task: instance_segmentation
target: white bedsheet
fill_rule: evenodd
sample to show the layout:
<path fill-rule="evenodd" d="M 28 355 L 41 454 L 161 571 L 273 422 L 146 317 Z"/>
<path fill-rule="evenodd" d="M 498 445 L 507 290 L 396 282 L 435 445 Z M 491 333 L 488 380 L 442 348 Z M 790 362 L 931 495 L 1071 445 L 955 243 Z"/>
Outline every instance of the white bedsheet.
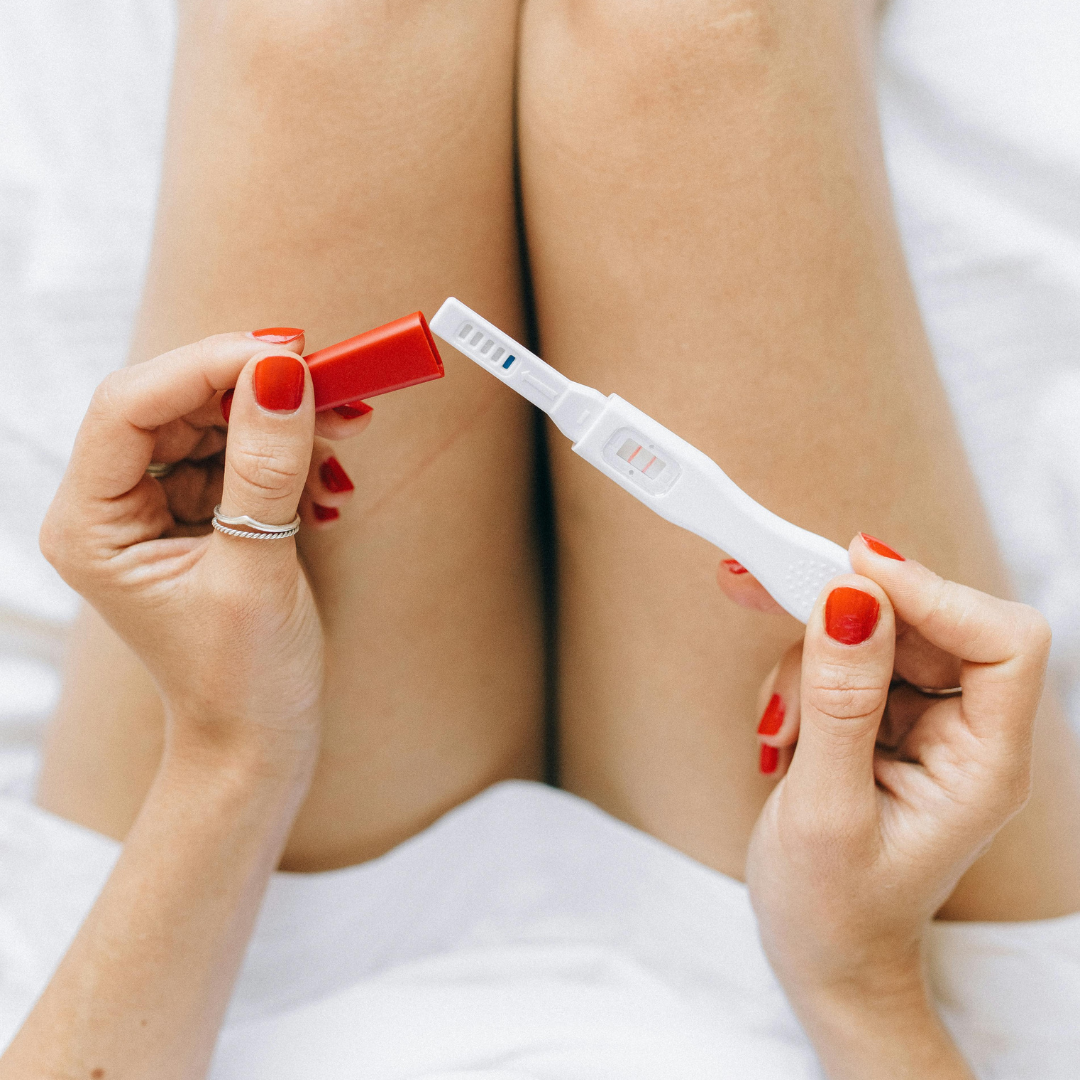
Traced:
<path fill-rule="evenodd" d="M 884 28 L 880 96 L 887 158 L 908 259 L 941 371 L 1000 544 L 1023 598 L 1039 607 L 1052 623 L 1055 637 L 1053 663 L 1075 727 L 1080 731 L 1080 3 L 1065 0 L 895 0 Z"/>
<path fill-rule="evenodd" d="M 148 251 L 163 136 L 174 24 L 172 0 L 5 0 L 0 5 L 0 373 L 0 633 L 0 748 L 32 748 L 59 691 L 58 665 L 67 628 L 76 610 L 76 598 L 40 556 L 36 540 L 40 522 L 60 479 L 79 422 L 95 385 L 124 359 Z"/>
<path fill-rule="evenodd" d="M 812 1057 L 764 963 L 743 888 L 569 797 L 534 785 L 500 785 L 377 862 L 328 875 L 275 877 L 218 1056 L 217 1077 L 476 1077 L 813 1076 Z M 0 12 L 0 540 L 0 763 L 10 793 L 0 799 L 0 1043 L 10 1035 L 46 979 L 115 858 L 115 844 L 36 810 L 25 801 L 35 741 L 58 688 L 57 667 L 75 600 L 36 553 L 36 527 L 57 483 L 79 418 L 97 380 L 123 358 L 150 236 L 174 21 L 170 0 L 4 0 Z M 1080 8 L 1072 0 L 897 0 L 883 30 L 881 98 L 886 145 L 905 242 L 939 363 L 1003 548 L 1025 597 L 1041 606 L 1056 626 L 1054 664 L 1080 727 L 1080 202 Z M 983 1077 L 1074 1078 L 1080 1071 L 1080 921 L 1075 918 L 1020 926 L 947 926 L 934 929 L 934 979 L 947 1016 Z"/>
<path fill-rule="evenodd" d="M 819 1075 L 812 1053 L 765 961 L 744 887 L 608 816 L 582 800 L 538 784 L 503 783 L 453 811 L 423 833 L 372 863 L 320 875 L 275 874 L 218 1049 L 213 1080 L 390 1080 L 457 1076 L 546 1080 L 657 1080 L 661 1077 L 808 1080 Z M 944 925 L 933 928 L 932 976 L 946 1019 L 983 1079 L 1075 1080 L 1080 1051 L 1080 916 L 1018 926 Z M 112 865 L 118 845 L 29 806 L 23 799 L 0 800 L 0 1045 L 13 1032 Z"/>

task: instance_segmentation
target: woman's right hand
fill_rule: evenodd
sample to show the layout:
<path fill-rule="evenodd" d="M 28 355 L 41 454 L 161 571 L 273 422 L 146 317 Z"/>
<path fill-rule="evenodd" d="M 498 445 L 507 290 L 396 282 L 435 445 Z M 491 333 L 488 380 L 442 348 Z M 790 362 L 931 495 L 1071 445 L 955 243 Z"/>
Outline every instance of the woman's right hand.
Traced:
<path fill-rule="evenodd" d="M 897 620 L 893 679 L 878 742 L 894 748 L 936 699 L 935 694 L 958 685 L 961 661 L 929 640 L 900 616 Z M 758 737 L 761 744 L 760 765 L 763 774 L 784 774 L 799 736 L 801 710 L 800 693 L 803 641 L 799 640 L 788 648 L 763 683 L 759 697 Z M 719 564 L 718 583 L 726 595 L 741 607 L 785 616 L 783 610 L 756 579 L 734 560 L 728 559 Z M 859 534 L 850 545 L 850 556 L 857 572 L 865 565 L 881 565 L 881 560 L 904 562 L 904 558 L 887 545 L 866 534 Z"/>
<path fill-rule="evenodd" d="M 89 601 L 143 661 L 160 689 L 168 719 L 166 750 L 252 752 L 262 761 L 304 775 L 313 763 L 318 737 L 318 705 L 323 679 L 323 641 L 319 618 L 293 539 L 254 540 L 225 535 L 178 536 L 166 488 L 145 471 L 152 460 L 176 458 L 176 445 L 221 421 L 219 393 L 234 387 L 220 499 L 224 516 L 246 515 L 266 524 L 283 525 L 294 519 L 309 475 L 315 429 L 313 393 L 307 365 L 292 351 L 269 349 L 249 335 L 225 333 L 111 374 L 98 388 L 77 437 L 70 463 L 41 530 L 41 549 L 63 578 Z"/>
<path fill-rule="evenodd" d="M 801 726 L 791 765 L 770 796 L 755 827 L 748 856 L 747 878 L 765 949 L 832 1077 L 970 1076 L 928 1004 L 920 949 L 926 927 L 967 869 L 1027 798 L 1030 786 L 1032 734 L 1050 642 L 1048 625 L 1036 611 L 944 580 L 921 565 L 877 554 L 856 538 L 850 551 L 859 574 L 837 578 L 827 586 L 807 624 L 801 663 Z M 878 739 L 894 670 L 897 626 L 901 623 L 956 661 L 961 694 L 931 703 L 895 744 L 884 748 Z"/>

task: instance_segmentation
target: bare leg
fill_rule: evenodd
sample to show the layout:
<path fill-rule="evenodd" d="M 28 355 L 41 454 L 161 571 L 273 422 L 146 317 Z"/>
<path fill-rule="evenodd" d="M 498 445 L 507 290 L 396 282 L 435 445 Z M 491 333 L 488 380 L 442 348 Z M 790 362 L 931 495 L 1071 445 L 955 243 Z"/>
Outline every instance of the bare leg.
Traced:
<path fill-rule="evenodd" d="M 184 5 L 157 236 L 134 356 L 140 359 L 213 332 L 281 324 L 307 327 L 313 349 L 422 307 L 429 313 L 453 291 L 517 330 L 520 308 L 512 178 L 512 86 L 518 11 L 516 1 L 269 4 L 252 0 L 190 0 Z M 314 869 L 350 863 L 380 853 L 496 779 L 537 776 L 540 767 L 541 637 L 529 483 L 532 440 L 528 410 L 447 349 L 445 381 L 377 400 L 371 429 L 338 454 L 359 490 L 339 526 L 302 544 L 322 608 L 330 642 L 324 750 L 314 785 L 287 849 L 285 866 Z M 115 836 L 124 835 L 156 769 L 161 732 L 155 693 L 127 652 L 95 618 L 86 618 L 76 647 L 69 685 L 49 742 L 39 793 L 43 805 Z"/>
<path fill-rule="evenodd" d="M 544 357 L 570 376 L 633 401 L 716 459 L 749 493 L 791 520 L 845 544 L 865 529 L 951 577 L 999 594 L 1007 585 L 927 347 L 894 229 L 875 120 L 870 15 L 852 3 L 689 2 L 674 6 L 655 0 L 526 0 L 521 51 L 520 118 L 523 190 Z M 717 551 L 660 520 L 572 456 L 557 434 L 552 441 L 560 553 L 560 650 L 562 774 L 566 786 L 712 866 L 740 875 L 749 832 L 770 786 L 756 768 L 755 699 L 760 681 L 800 629 L 793 621 L 734 609 L 713 585 Z M 954 898 L 949 913 L 968 918 L 1025 918 L 1080 907 L 1080 849 L 1068 826 L 1080 813 L 1076 748 L 1054 709 L 1044 718 L 1036 797 Z"/>

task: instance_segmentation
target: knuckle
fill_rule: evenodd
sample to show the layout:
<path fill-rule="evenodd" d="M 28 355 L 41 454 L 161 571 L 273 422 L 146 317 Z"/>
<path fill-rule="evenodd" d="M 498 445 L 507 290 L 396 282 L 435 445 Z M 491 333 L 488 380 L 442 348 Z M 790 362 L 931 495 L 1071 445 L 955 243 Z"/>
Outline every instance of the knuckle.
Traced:
<path fill-rule="evenodd" d="M 1031 796 L 1032 786 L 1030 770 L 1023 770 L 995 776 L 993 789 L 983 795 L 981 803 L 984 815 L 992 828 L 999 828 L 1024 808 Z"/>
<path fill-rule="evenodd" d="M 1020 811 L 1029 801 L 1032 793 L 1033 783 L 1032 774 L 1029 768 L 1015 774 L 1005 786 L 1007 805 L 1011 815 Z"/>
<path fill-rule="evenodd" d="M 1026 740 L 1022 748 L 1015 747 L 1005 756 L 1002 767 L 994 785 L 995 790 L 1002 792 L 1010 812 L 1015 812 L 1023 807 L 1030 799 L 1033 788 L 1033 764 L 1030 740 Z"/>
<path fill-rule="evenodd" d="M 1052 642 L 1052 630 L 1046 618 L 1037 610 L 1027 605 L 1017 605 L 1018 609 L 1016 620 L 1021 651 L 1043 657 L 1049 654 Z"/>
<path fill-rule="evenodd" d="M 230 627 L 230 634 L 242 636 L 244 629 L 254 621 L 260 590 L 252 590 L 250 582 L 231 579 L 227 576 L 220 576 L 214 583 L 210 593 L 210 602 L 218 617 L 215 625 Z"/>
<path fill-rule="evenodd" d="M 97 386 L 91 400 L 92 407 L 107 414 L 114 414 L 122 412 L 125 385 L 127 380 L 123 370 L 117 370 L 109 373 Z"/>
<path fill-rule="evenodd" d="M 988 761 L 980 762 L 970 755 L 956 751 L 949 762 L 957 792 L 962 792 L 977 816 L 984 818 L 990 828 L 997 829 L 1022 809 L 1030 799 L 1033 787 L 1032 764 L 1029 748 L 1014 748 Z"/>
<path fill-rule="evenodd" d="M 290 586 L 280 578 L 280 568 L 256 557 L 266 550 L 233 549 L 229 559 L 221 563 L 205 594 L 205 601 L 209 615 L 207 625 L 218 628 L 226 635 L 228 648 L 240 647 L 240 652 L 250 651 L 255 640 L 271 640 L 283 632 L 291 605 Z M 246 560 L 248 572 L 243 575 L 235 574 L 235 557 L 238 552 Z"/>
<path fill-rule="evenodd" d="M 54 505 L 46 514 L 39 532 L 39 549 L 46 560 L 66 583 L 81 592 L 88 581 L 88 569 L 80 555 L 80 542 L 85 532 L 75 528 L 67 518 L 56 510 Z"/>
<path fill-rule="evenodd" d="M 821 813 L 819 807 L 818 812 L 794 814 L 785 827 L 789 837 L 797 848 L 809 850 L 819 845 L 830 847 L 839 846 L 844 842 L 843 826 L 830 815 Z"/>
<path fill-rule="evenodd" d="M 978 636 L 980 629 L 978 620 L 973 620 L 970 602 L 966 593 L 957 594 L 952 583 L 934 573 L 931 586 L 928 590 L 925 614 L 921 621 L 930 626 L 954 624 L 960 639 L 969 645 Z"/>
<path fill-rule="evenodd" d="M 824 664 L 811 674 L 802 692 L 805 704 L 828 717 L 850 722 L 876 718 L 884 703 L 888 688 L 881 678 L 875 674 L 834 664 Z"/>
<path fill-rule="evenodd" d="M 43 521 L 39 533 L 39 549 L 46 560 L 51 565 L 63 576 L 63 565 L 65 561 L 67 547 L 64 541 L 64 528 L 54 511 L 50 509 Z"/>
<path fill-rule="evenodd" d="M 270 441 L 248 443 L 234 448 L 229 456 L 229 465 L 234 478 L 244 489 L 264 500 L 274 500 L 295 497 L 297 486 L 306 476 L 306 470 L 290 448 Z"/>
<path fill-rule="evenodd" d="M 210 337 L 200 339 L 189 346 L 189 354 L 197 366 L 204 367 L 216 359 L 219 350 L 224 341 L 228 339 L 229 335 L 215 335 Z"/>

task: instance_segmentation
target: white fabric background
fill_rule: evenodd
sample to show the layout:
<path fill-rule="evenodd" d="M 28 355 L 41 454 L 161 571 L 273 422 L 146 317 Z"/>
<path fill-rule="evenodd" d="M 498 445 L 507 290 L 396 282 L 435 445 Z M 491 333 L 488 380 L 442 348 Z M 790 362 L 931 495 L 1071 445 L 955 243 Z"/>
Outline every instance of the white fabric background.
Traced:
<path fill-rule="evenodd" d="M 1072 0 L 902 0 L 894 4 L 883 34 L 881 96 L 884 138 L 901 229 L 939 366 L 1002 548 L 1022 595 L 1049 617 L 1055 633 L 1054 667 L 1062 683 L 1074 725 L 1080 731 L 1080 6 Z"/>
<path fill-rule="evenodd" d="M 77 601 L 36 550 L 37 529 L 61 476 L 74 434 L 94 387 L 109 370 L 123 363 L 148 251 L 162 147 L 174 25 L 172 0 L 5 0 L 0 6 L 0 374 L 0 638 L 0 746 L 32 745 L 59 688 L 56 666 Z"/>
<path fill-rule="evenodd" d="M 713 1077 L 719 1080 L 810 1080 L 821 1074 L 761 950 L 745 888 L 567 794 L 532 783 L 502 783 L 448 814 L 428 830 L 372 863 L 320 875 L 274 875 L 221 1040 L 211 1080 L 433 1080 L 450 1076 L 544 1080 L 648 1080 Z M 981 1080 L 1075 1080 L 1080 1046 L 1080 915 L 1067 919 L 1016 925 L 940 924 L 932 928 L 932 979 L 943 1012 Z M 17 1027 L 111 867 L 118 845 L 3 795 L 0 782 L 0 1047 Z"/>

